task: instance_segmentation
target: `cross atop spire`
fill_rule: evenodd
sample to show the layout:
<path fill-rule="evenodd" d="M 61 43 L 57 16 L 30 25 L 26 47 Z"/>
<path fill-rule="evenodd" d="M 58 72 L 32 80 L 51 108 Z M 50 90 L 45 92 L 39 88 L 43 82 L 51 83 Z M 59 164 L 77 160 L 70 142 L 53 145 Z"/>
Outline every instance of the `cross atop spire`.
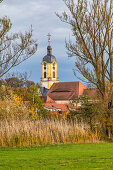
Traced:
<path fill-rule="evenodd" d="M 48 36 L 48 37 L 49 47 L 50 45 L 50 40 L 51 34 L 49 32 L 47 36 Z"/>

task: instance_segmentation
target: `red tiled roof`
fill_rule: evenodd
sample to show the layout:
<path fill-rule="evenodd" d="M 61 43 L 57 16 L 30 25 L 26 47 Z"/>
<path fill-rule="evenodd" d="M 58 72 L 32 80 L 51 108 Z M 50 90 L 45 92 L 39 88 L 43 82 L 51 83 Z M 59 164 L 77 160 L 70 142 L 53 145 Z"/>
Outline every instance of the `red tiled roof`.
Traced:
<path fill-rule="evenodd" d="M 54 103 L 56 101 L 52 100 L 48 95 L 47 98 L 46 103 Z"/>
<path fill-rule="evenodd" d="M 83 95 L 84 88 L 85 89 L 87 89 L 87 87 L 81 83 L 79 82 L 62 82 L 58 83 L 54 83 L 51 87 L 47 94 L 47 97 L 48 95 L 51 99 L 56 100 L 66 100 L 73 99 L 75 97 L 80 97 L 78 96 Z"/>
<path fill-rule="evenodd" d="M 98 90 L 95 88 L 88 88 L 90 89 L 85 89 L 83 95 L 86 95 L 94 99 L 95 98 L 97 98 Z"/>

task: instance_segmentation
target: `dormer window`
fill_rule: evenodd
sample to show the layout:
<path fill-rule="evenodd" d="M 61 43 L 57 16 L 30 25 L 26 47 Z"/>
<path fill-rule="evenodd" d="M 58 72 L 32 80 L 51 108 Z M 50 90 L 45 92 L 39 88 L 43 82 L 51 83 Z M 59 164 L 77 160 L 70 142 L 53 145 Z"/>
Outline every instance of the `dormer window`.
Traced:
<path fill-rule="evenodd" d="M 46 63 L 44 63 L 44 70 L 46 70 Z"/>

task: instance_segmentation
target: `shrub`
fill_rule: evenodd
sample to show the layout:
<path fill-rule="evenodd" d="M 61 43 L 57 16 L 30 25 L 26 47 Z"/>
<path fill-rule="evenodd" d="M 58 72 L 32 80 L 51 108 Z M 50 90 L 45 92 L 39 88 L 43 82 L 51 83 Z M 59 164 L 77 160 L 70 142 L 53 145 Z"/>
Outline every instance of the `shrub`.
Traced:
<path fill-rule="evenodd" d="M 24 105 L 22 100 L 18 96 L 14 94 L 12 90 L 4 86 L 2 88 L 1 86 L 0 93 L 0 97 L 1 95 L 0 100 L 1 98 L 0 103 L 0 120 L 2 120 L 6 119 L 7 121 L 14 120 L 20 120 L 28 118 L 30 111 L 27 109 L 26 109 L 25 105 Z"/>

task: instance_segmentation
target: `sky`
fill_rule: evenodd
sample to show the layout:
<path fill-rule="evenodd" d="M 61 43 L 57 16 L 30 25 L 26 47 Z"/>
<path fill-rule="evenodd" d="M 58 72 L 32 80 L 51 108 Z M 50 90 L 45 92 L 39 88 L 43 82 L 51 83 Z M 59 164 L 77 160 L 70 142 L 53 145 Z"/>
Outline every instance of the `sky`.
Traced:
<path fill-rule="evenodd" d="M 63 0 L 4 0 L 0 5 L 0 17 L 7 16 L 11 19 L 12 25 L 12 30 L 11 30 L 13 33 L 18 32 L 22 32 L 27 31 L 31 28 L 30 27 L 32 23 L 33 31 L 33 38 L 37 41 L 38 45 L 38 49 L 36 53 L 30 58 L 23 63 L 11 70 L 11 72 L 13 71 L 22 73 L 26 72 L 31 74 L 30 80 L 31 80 L 37 83 L 40 83 L 41 73 L 41 63 L 43 58 L 47 53 L 48 39 L 47 34 L 50 33 L 51 35 L 51 40 L 52 52 L 54 56 L 55 56 L 58 63 L 58 75 L 60 82 L 64 82 L 77 81 L 79 80 L 74 76 L 73 72 L 74 66 L 75 57 L 69 58 L 66 52 L 65 43 L 65 39 L 70 39 L 68 38 L 72 36 L 71 28 L 66 24 L 60 21 L 60 20 L 55 14 L 55 12 L 61 13 L 65 10 L 67 10 Z"/>

